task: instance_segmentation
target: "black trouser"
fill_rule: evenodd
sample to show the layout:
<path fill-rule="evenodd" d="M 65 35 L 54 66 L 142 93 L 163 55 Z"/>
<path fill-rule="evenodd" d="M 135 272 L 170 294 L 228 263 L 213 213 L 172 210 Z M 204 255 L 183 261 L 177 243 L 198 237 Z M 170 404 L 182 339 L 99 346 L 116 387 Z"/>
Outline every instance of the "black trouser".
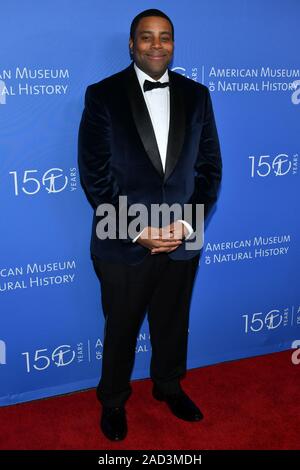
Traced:
<path fill-rule="evenodd" d="M 105 320 L 102 371 L 101 379 L 97 388 L 97 395 L 100 402 L 105 406 L 117 407 L 125 404 L 131 393 L 130 378 L 134 363 L 137 336 L 147 310 L 152 351 L 150 370 L 150 375 L 154 383 L 165 393 L 173 393 L 180 390 L 180 378 L 186 370 L 189 313 L 190 303 L 194 280 L 199 261 L 199 255 L 189 260 L 174 261 L 165 253 L 151 255 L 150 251 L 145 259 L 137 265 L 132 265 L 103 261 L 93 257 L 95 270 L 100 281 L 102 298 L 102 304 Z"/>

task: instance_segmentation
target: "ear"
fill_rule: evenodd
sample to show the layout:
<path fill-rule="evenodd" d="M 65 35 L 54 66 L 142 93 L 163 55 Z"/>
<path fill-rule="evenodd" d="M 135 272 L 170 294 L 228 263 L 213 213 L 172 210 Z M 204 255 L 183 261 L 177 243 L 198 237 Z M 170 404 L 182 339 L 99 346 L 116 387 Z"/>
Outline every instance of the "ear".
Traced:
<path fill-rule="evenodd" d="M 133 60 L 133 41 L 130 37 L 129 44 L 129 51 L 131 60 Z"/>

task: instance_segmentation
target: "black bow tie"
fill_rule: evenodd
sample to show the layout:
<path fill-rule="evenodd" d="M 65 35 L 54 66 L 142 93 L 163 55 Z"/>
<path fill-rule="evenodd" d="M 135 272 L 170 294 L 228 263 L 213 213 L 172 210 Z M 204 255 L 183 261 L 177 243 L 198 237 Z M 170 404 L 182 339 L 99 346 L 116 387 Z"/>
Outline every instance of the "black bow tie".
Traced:
<path fill-rule="evenodd" d="M 154 82 L 147 80 L 145 80 L 143 86 L 143 88 L 144 92 L 149 91 L 153 89 L 160 88 L 164 88 L 168 86 L 169 86 L 169 82 L 164 82 L 154 81 Z"/>

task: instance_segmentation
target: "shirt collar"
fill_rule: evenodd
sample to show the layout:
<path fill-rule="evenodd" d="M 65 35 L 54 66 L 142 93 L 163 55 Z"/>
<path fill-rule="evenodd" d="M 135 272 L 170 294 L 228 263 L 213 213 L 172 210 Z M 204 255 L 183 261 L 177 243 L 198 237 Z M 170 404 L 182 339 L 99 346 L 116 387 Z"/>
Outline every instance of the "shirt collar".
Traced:
<path fill-rule="evenodd" d="M 134 63 L 134 68 L 141 87 L 143 90 L 143 85 L 145 80 L 149 80 L 150 81 L 155 82 L 158 80 L 155 80 L 144 72 Z M 169 81 L 168 68 L 163 75 L 159 80 L 159 81 L 163 83 Z"/>

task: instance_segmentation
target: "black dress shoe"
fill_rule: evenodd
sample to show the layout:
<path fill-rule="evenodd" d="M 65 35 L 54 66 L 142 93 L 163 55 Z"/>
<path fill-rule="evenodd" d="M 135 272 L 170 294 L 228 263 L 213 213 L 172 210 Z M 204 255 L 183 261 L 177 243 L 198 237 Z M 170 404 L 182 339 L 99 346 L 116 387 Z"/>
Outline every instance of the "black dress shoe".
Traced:
<path fill-rule="evenodd" d="M 199 421 L 203 419 L 203 415 L 201 411 L 185 393 L 183 390 L 175 394 L 166 394 L 162 392 L 156 387 L 154 386 L 152 391 L 153 397 L 157 400 L 166 402 L 170 409 L 173 414 L 177 417 L 186 421 Z"/>
<path fill-rule="evenodd" d="M 108 439 L 115 441 L 122 440 L 126 437 L 127 433 L 127 424 L 125 407 L 105 407 L 104 405 L 102 412 L 101 421 L 100 426 L 103 433 Z"/>

